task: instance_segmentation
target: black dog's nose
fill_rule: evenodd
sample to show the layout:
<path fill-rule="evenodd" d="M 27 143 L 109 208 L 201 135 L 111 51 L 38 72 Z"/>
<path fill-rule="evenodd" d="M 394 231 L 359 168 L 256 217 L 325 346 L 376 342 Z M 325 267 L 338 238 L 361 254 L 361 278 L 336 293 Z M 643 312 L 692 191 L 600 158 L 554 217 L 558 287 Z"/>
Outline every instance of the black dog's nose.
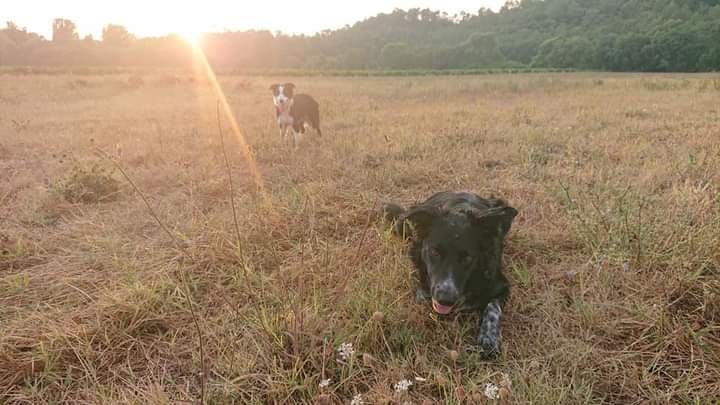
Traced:
<path fill-rule="evenodd" d="M 447 306 L 453 306 L 458 299 L 458 293 L 456 288 L 448 283 L 442 283 L 436 287 L 434 292 L 433 297 L 439 304 Z"/>

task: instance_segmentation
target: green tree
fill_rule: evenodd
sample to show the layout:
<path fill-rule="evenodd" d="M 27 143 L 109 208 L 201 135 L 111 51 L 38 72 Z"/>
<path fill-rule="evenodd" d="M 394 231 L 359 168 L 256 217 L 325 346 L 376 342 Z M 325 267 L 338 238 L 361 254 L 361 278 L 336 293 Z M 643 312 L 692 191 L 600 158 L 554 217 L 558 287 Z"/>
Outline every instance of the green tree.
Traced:
<path fill-rule="evenodd" d="M 381 63 L 383 67 L 394 69 L 402 69 L 410 66 L 411 53 L 407 44 L 402 42 L 394 42 L 385 44 L 381 51 Z"/>
<path fill-rule="evenodd" d="M 651 38 L 642 34 L 632 33 L 628 33 L 615 38 L 613 42 L 609 44 L 610 48 L 603 51 L 603 55 L 609 69 L 623 71 L 640 71 L 651 70 L 654 64 L 653 55 L 651 48 Z"/>
<path fill-rule="evenodd" d="M 506 59 L 500 51 L 494 34 L 486 33 L 476 33 L 470 35 L 464 47 L 465 67 L 493 67 L 502 66 Z"/>
<path fill-rule="evenodd" d="M 122 46 L 129 45 L 136 38 L 123 26 L 110 24 L 103 28 L 102 35 L 102 42 L 107 45 L 114 46 Z"/>
<path fill-rule="evenodd" d="M 596 67 L 598 55 L 597 49 L 593 43 L 588 39 L 584 37 L 575 36 L 570 38 L 555 37 L 545 41 L 541 44 L 537 56 L 533 59 L 532 66 L 539 67 L 573 68 L 588 69 Z"/>
<path fill-rule="evenodd" d="M 75 23 L 70 20 L 66 19 L 58 18 L 53 21 L 52 31 L 53 33 L 53 42 L 67 42 L 79 39 L 79 35 L 76 31 L 76 27 Z"/>

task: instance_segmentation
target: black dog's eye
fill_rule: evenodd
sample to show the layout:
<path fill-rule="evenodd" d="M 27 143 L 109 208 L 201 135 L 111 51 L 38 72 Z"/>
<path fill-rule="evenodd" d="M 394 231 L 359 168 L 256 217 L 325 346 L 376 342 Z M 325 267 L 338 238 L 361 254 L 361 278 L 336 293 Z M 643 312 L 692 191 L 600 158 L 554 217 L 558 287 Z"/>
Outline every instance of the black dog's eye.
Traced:
<path fill-rule="evenodd" d="M 439 249 L 435 248 L 430 248 L 429 252 L 430 256 L 435 257 L 439 257 L 441 253 L 440 253 Z"/>
<path fill-rule="evenodd" d="M 462 253 L 459 253 L 458 258 L 459 262 L 464 263 L 471 263 L 472 261 L 472 256 L 464 252 L 460 252 Z"/>

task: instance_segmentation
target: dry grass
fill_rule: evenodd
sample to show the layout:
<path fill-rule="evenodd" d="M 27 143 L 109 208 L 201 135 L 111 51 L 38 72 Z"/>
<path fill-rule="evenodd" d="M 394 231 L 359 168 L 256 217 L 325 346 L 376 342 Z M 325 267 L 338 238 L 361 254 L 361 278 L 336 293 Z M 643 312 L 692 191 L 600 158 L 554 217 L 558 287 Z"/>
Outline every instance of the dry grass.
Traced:
<path fill-rule="evenodd" d="M 198 401 L 203 380 L 207 403 L 347 402 L 360 393 L 367 403 L 482 402 L 485 383 L 500 383 L 505 372 L 512 382 L 507 400 L 514 403 L 708 403 L 720 401 L 720 102 L 716 76 L 659 76 L 579 74 L 413 78 L 296 78 L 295 83 L 321 100 L 325 137 L 310 136 L 297 153 L 279 140 L 267 89 L 270 79 L 226 76 L 220 80 L 253 151 L 266 188 L 258 192 L 234 138 L 225 140 L 234 179 L 241 241 L 237 241 L 215 113 L 216 101 L 202 81 L 148 73 L 141 76 L 0 76 L 0 403 L 172 403 Z M 426 307 L 416 306 L 403 246 L 388 235 L 372 215 L 380 200 L 412 202 L 445 188 L 502 195 L 520 210 L 506 253 L 506 271 L 513 283 L 513 296 L 506 311 L 503 354 L 497 361 L 485 362 L 468 349 L 475 328 L 471 319 L 438 322 Z M 116 170 L 105 173 L 119 183 L 111 198 L 68 199 L 59 191 L 79 168 L 107 164 L 96 148 L 114 156 L 180 244 L 175 244 L 152 218 L 139 195 Z M 201 373 L 198 339 L 188 301 L 197 314 L 204 341 L 205 373 Z M 342 342 L 352 342 L 357 355 L 349 362 L 338 361 L 336 349 Z M 393 383 L 422 376 L 406 393 L 394 393 Z M 332 380 L 327 388 L 317 386 L 324 377 Z"/>

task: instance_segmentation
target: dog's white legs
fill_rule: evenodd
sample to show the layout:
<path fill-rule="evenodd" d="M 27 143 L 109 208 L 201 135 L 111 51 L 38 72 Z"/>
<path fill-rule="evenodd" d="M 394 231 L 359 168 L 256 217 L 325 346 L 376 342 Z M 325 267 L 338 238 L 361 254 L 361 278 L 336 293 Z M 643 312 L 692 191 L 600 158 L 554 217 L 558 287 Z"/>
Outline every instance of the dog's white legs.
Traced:
<path fill-rule="evenodd" d="M 304 137 L 304 134 L 301 132 L 297 132 L 293 129 L 292 131 L 293 135 L 293 139 L 295 148 L 298 148 Z"/>
<path fill-rule="evenodd" d="M 280 127 L 280 135 L 281 139 L 285 139 L 290 128 L 288 125 L 282 124 Z"/>

